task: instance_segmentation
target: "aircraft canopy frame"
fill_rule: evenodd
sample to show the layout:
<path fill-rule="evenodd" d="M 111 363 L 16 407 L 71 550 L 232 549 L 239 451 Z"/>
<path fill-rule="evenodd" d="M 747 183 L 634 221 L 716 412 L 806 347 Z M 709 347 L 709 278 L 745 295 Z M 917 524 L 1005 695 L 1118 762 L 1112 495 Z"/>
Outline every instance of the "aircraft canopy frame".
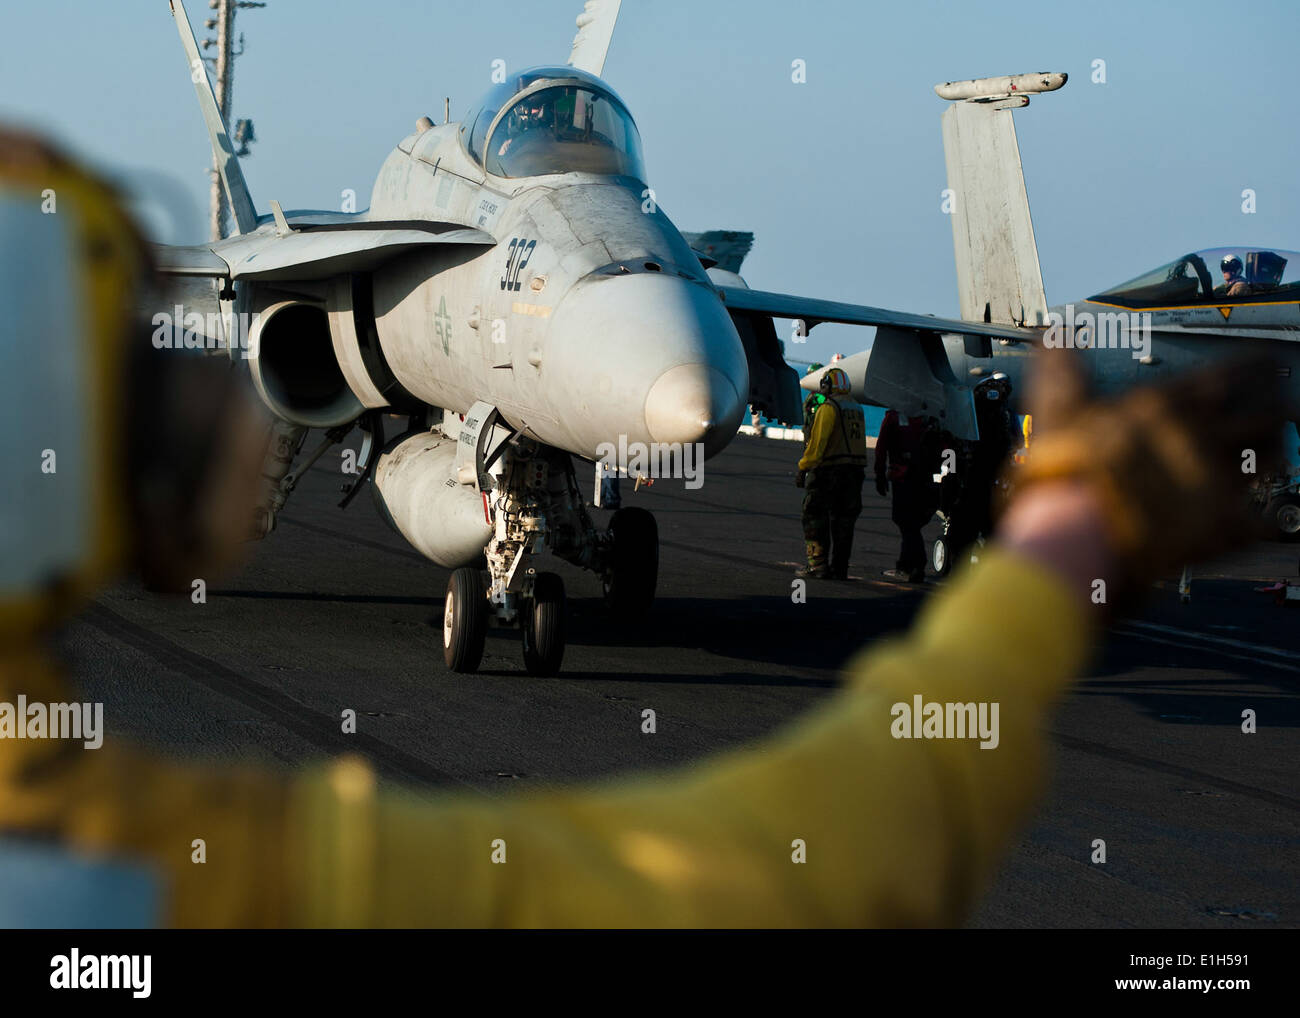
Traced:
<path fill-rule="evenodd" d="M 646 176 L 639 132 L 623 100 L 599 77 L 572 67 L 540 67 L 526 70 L 495 86 L 461 126 L 460 140 L 468 155 L 486 172 L 496 177 L 513 178 L 570 172 L 631 176 L 644 182 Z"/>
<path fill-rule="evenodd" d="M 1207 249 L 1187 254 L 1089 298 L 1093 302 L 1136 308 L 1156 308 L 1300 301 L 1300 252 L 1254 246 L 1234 246 Z M 1230 295 L 1221 267 L 1222 261 L 1231 255 L 1241 263 L 1241 277 L 1246 284 L 1245 291 Z"/>

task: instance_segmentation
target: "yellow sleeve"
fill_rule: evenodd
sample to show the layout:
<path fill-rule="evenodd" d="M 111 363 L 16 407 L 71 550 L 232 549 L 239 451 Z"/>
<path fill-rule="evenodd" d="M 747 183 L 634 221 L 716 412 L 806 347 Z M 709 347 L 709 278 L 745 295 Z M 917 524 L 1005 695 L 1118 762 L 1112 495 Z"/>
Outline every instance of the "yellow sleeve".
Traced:
<path fill-rule="evenodd" d="M 35 836 L 38 843 L 62 846 L 83 857 L 132 863 L 146 867 L 156 882 L 164 908 L 157 921 L 165 925 L 246 927 L 286 925 L 289 921 L 283 889 L 285 822 L 290 786 L 288 776 L 253 767 L 221 768 L 162 760 L 120 748 L 108 739 L 96 750 L 63 739 L 0 739 L 0 835 Z M 77 700 L 43 653 L 31 649 L 7 653 L 0 661 L 0 703 L 13 704 L 21 694 L 30 703 L 63 703 Z"/>
<path fill-rule="evenodd" d="M 155 760 L 109 748 L 82 750 L 54 740 L 0 740 L 0 823 L 8 832 L 34 832 L 81 850 L 147 862 L 168 888 L 163 922 L 183 926 L 875 926 L 956 924 L 966 915 L 1042 787 L 1043 716 L 1081 666 L 1087 641 L 1085 612 L 1062 583 L 1040 567 L 987 549 L 979 567 L 936 596 L 908 635 L 867 652 L 850 664 L 845 689 L 783 734 L 676 773 L 569 791 L 487 800 L 379 787 L 365 763 L 349 758 L 290 777 L 248 768 L 238 771 Z M 922 703 L 997 703 L 997 746 L 982 750 L 975 739 L 894 738 L 894 706 L 919 698 Z M 0 665 L 0 691 L 61 701 L 59 682 L 36 656 Z M 991 640 L 1015 608 L 1017 641 L 1009 652 Z"/>
<path fill-rule="evenodd" d="M 828 400 L 819 406 L 814 416 L 813 427 L 803 456 L 798 463 L 798 469 L 803 470 L 815 469 L 825 452 L 835 421 L 835 408 Z"/>
<path fill-rule="evenodd" d="M 426 797 L 377 789 L 365 765 L 352 759 L 298 780 L 291 796 L 286 847 L 290 923 L 294 925 L 649 927 L 676 926 L 924 926 L 958 924 L 983 888 L 1043 784 L 1044 715 L 1084 662 L 1087 623 L 1083 609 L 1062 582 L 1041 567 L 991 550 L 978 568 L 935 597 L 911 632 L 854 660 L 844 690 L 786 733 L 678 773 L 582 790 L 502 800 Z M 921 701 L 998 704 L 997 746 L 981 750 L 976 739 L 894 738 L 894 706 Z M 989 637 L 1005 630 L 1011 608 L 1017 614 L 1016 646 L 1006 650 Z"/>

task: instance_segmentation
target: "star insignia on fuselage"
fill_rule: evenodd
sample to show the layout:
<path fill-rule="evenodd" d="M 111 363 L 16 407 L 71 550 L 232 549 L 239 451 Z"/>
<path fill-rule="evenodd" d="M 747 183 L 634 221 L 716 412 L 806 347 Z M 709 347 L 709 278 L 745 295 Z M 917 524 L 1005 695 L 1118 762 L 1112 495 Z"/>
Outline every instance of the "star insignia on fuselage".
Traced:
<path fill-rule="evenodd" d="M 435 331 L 437 336 L 441 341 L 444 353 L 448 355 L 451 335 L 451 318 L 447 310 L 445 295 L 440 300 L 439 308 L 435 318 L 436 327 Z"/>

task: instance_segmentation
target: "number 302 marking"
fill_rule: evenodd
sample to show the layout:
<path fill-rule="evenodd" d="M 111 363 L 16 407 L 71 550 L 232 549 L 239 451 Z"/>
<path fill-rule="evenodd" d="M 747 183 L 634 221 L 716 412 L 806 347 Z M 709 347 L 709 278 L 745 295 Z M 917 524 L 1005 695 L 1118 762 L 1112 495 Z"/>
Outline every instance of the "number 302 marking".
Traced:
<path fill-rule="evenodd" d="M 537 244 L 537 240 L 527 240 L 515 238 L 510 242 L 505 274 L 500 281 L 500 289 L 514 292 L 521 290 L 520 275 L 522 270 L 527 264 Z"/>

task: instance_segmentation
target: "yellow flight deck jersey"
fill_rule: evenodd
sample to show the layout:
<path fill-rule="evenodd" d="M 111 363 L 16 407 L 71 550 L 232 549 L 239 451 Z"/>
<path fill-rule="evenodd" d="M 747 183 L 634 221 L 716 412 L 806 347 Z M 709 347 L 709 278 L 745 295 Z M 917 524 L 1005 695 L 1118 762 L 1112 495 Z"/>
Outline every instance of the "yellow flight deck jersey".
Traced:
<path fill-rule="evenodd" d="M 819 466 L 843 465 L 866 466 L 867 460 L 865 441 L 865 417 L 859 405 L 831 396 L 817 408 L 813 421 L 812 432 L 803 455 L 798 464 L 799 470 L 812 470 Z"/>
<path fill-rule="evenodd" d="M 296 774 L 209 768 L 155 759 L 114 748 L 111 737 L 98 751 L 56 740 L 0 740 L 0 837 L 57 840 L 63 847 L 146 863 L 162 878 L 163 922 L 183 926 L 464 926 L 565 927 L 930 926 L 960 923 L 978 896 L 1043 785 L 1044 718 L 1084 662 L 1087 606 L 1042 566 L 994 551 L 926 606 L 910 633 L 865 652 L 848 666 L 843 690 L 782 734 L 667 775 L 497 799 L 378 786 L 366 764 L 353 757 Z M 896 704 L 998 703 L 996 747 L 981 749 L 978 738 L 897 738 Z M 71 699 L 40 656 L 0 664 L 0 702 Z M 991 648 L 986 635 L 1004 625 L 1005 604 L 1022 606 L 1015 654 Z M 196 838 L 205 845 L 206 862 L 193 862 Z"/>

